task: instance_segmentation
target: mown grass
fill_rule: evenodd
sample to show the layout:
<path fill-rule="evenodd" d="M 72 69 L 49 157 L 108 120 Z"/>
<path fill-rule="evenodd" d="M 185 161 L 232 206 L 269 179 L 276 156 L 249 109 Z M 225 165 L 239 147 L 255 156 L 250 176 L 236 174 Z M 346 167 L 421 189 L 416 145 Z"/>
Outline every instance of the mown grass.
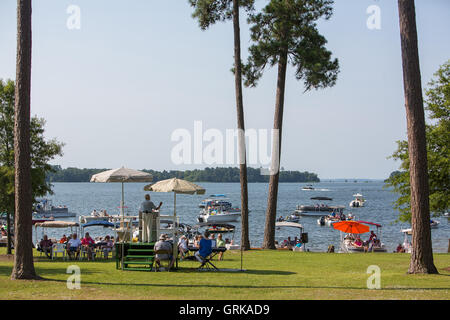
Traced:
<path fill-rule="evenodd" d="M 190 261 L 181 262 L 179 271 L 173 272 L 145 272 L 116 270 L 114 261 L 79 262 L 51 261 L 45 258 L 36 257 L 35 267 L 37 272 L 46 281 L 10 281 L 13 262 L 0 258 L 0 299 L 230 299 L 234 300 L 295 299 L 450 299 L 450 254 L 435 254 L 435 263 L 440 273 L 439 275 L 406 275 L 410 258 L 408 254 L 349 254 L 301 253 L 286 251 L 257 251 L 244 252 L 244 268 L 247 272 L 195 272 L 198 263 Z M 79 265 L 81 272 L 81 290 L 68 290 L 66 281 L 70 275 L 66 273 L 67 267 L 73 264 Z M 371 265 L 378 265 L 381 270 L 381 290 L 367 290 L 367 268 Z M 226 252 L 224 261 L 216 262 L 219 268 L 240 269 L 240 252 Z M 0 254 L 6 253 L 2 247 Z"/>

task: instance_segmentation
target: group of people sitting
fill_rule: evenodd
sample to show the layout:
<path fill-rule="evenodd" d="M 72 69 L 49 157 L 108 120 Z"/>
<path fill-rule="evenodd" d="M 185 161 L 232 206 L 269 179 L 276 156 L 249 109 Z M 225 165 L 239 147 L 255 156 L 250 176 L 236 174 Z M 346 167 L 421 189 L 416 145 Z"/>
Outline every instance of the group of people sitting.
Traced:
<path fill-rule="evenodd" d="M 338 212 L 334 210 L 333 211 L 330 215 L 331 218 L 335 218 L 337 220 L 344 221 L 349 220 L 353 220 L 353 217 L 351 213 L 347 214 L 349 215 L 347 216 L 342 212 Z"/>
<path fill-rule="evenodd" d="M 197 235 L 194 239 L 193 243 L 190 244 L 188 238 L 184 235 L 180 237 L 177 246 L 181 261 L 187 257 L 192 248 L 196 248 L 195 258 L 202 263 L 207 257 L 211 255 L 213 248 L 225 247 L 226 243 L 223 239 L 222 234 L 218 234 L 217 239 L 213 233 L 212 235 L 209 231 L 205 231 L 203 235 Z M 154 249 L 156 253 L 155 258 L 155 270 L 158 272 L 161 266 L 161 261 L 166 260 L 170 260 L 169 269 L 172 267 L 175 260 L 173 256 L 173 241 L 169 239 L 166 234 L 162 234 L 159 239 L 155 244 Z M 218 260 L 223 260 L 223 252 L 218 253 Z"/>
<path fill-rule="evenodd" d="M 222 235 L 223 234 L 219 233 L 216 240 L 215 234 L 211 234 L 209 231 L 205 231 L 204 235 L 199 235 L 195 236 L 192 246 L 196 248 L 201 248 L 201 244 L 202 240 L 210 240 L 211 242 L 211 246 L 217 248 L 226 247 L 227 244 L 231 244 L 230 240 L 226 239 L 224 240 Z M 218 260 L 222 260 L 223 258 L 223 252 L 218 253 Z"/>
<path fill-rule="evenodd" d="M 102 252 L 106 258 L 112 250 L 114 246 L 114 237 L 106 236 L 105 239 L 99 238 L 96 242 L 86 231 L 85 237 L 80 240 L 76 233 L 72 234 L 69 238 L 65 235 L 60 239 L 58 243 L 65 245 L 65 248 L 69 257 L 69 259 L 78 258 L 83 248 L 86 253 L 89 261 L 93 260 L 95 253 L 96 255 L 96 248 Z M 47 257 L 51 259 L 53 255 L 53 250 L 55 243 L 49 239 L 47 235 L 44 235 L 37 248 L 37 250 L 45 253 Z"/>
<path fill-rule="evenodd" d="M 99 212 L 98 213 L 95 209 L 91 212 L 91 216 L 96 217 L 108 217 L 109 215 L 106 210 L 102 210 Z"/>
<path fill-rule="evenodd" d="M 303 244 L 300 239 L 297 238 L 299 237 L 295 237 L 293 241 L 291 238 L 292 237 L 289 237 L 283 241 L 279 247 L 282 248 L 286 248 L 290 250 L 292 250 L 295 248 L 300 248 L 304 245 Z"/>
<path fill-rule="evenodd" d="M 353 236 L 352 234 L 348 234 L 344 239 L 350 241 L 350 245 L 357 247 L 364 248 L 364 251 L 367 252 L 371 251 L 374 247 L 379 247 L 381 246 L 381 242 L 378 238 L 374 231 L 371 231 L 370 234 L 369 238 L 367 241 L 363 241 L 360 237 L 359 235 Z"/>

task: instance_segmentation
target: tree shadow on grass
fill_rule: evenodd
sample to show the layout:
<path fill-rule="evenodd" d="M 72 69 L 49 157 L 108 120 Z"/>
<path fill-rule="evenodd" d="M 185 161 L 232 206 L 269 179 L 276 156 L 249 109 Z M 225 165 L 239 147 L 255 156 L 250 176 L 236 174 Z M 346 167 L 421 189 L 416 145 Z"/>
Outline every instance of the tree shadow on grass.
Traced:
<path fill-rule="evenodd" d="M 65 275 L 69 276 L 73 273 L 67 273 L 67 268 L 46 268 L 36 267 L 35 265 L 35 270 L 37 274 L 43 278 L 42 280 L 57 281 L 59 280 L 45 278 L 57 275 Z M 12 272 L 13 266 L 0 266 L 0 276 L 4 276 L 8 277 L 10 276 Z M 85 275 L 99 273 L 97 272 L 93 272 L 86 269 L 83 269 L 81 265 L 81 273 Z"/>
<path fill-rule="evenodd" d="M 125 287 L 158 288 L 208 288 L 215 289 L 219 288 L 228 289 L 326 289 L 349 290 L 370 290 L 364 287 L 336 286 L 316 285 L 318 286 L 308 285 L 263 285 L 259 286 L 255 285 L 245 285 L 233 284 L 229 285 L 223 284 L 184 284 L 162 283 L 117 283 L 111 282 L 85 281 L 81 280 L 81 285 L 93 285 Z M 273 275 L 289 275 L 296 274 L 295 272 L 291 272 L 271 270 L 248 270 L 244 271 L 236 270 L 232 272 L 223 271 L 199 272 L 195 269 L 189 268 L 180 268 L 174 272 L 167 272 L 163 271 L 159 273 L 168 275 L 181 273 L 186 274 L 201 274 L 205 275 L 212 274 L 238 274 Z M 396 287 L 394 288 L 381 288 L 381 290 L 394 291 L 400 291 L 411 290 L 415 291 L 428 290 L 445 291 L 450 290 L 450 288 L 436 288 L 414 287 Z M 155 274 L 152 272 L 134 271 L 146 274 Z M 51 280 L 57 282 L 67 282 L 62 280 Z M 124 271 L 127 272 L 134 272 L 132 271 Z"/>
<path fill-rule="evenodd" d="M 216 289 L 220 288 L 225 289 L 327 289 L 350 290 L 371 290 L 364 287 L 332 286 L 318 286 L 296 285 L 264 285 L 260 286 L 244 285 L 225 285 L 221 284 L 216 285 L 212 284 L 171 284 L 131 283 L 115 283 L 101 282 L 81 281 L 81 285 L 91 285 L 114 286 L 144 287 L 167 288 L 207 288 Z M 406 291 L 404 290 L 413 291 L 431 290 L 444 291 L 448 291 L 450 288 L 419 288 L 406 287 L 402 288 L 382 288 L 379 290 L 396 291 Z M 67 282 L 60 280 L 52 280 L 58 282 Z"/>

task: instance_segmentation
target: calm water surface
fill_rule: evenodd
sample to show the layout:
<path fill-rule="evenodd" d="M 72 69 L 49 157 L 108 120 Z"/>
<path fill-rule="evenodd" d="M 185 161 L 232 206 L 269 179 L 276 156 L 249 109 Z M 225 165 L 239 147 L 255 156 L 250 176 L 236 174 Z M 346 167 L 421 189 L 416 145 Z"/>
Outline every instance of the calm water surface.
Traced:
<path fill-rule="evenodd" d="M 383 188 L 383 181 L 365 183 L 324 182 L 314 184 L 315 191 L 304 191 L 300 188 L 306 184 L 292 183 L 280 183 L 279 190 L 277 216 L 285 216 L 291 214 L 299 204 L 316 204 L 310 198 L 316 196 L 324 196 L 333 198 L 331 204 L 346 206 L 345 214 L 352 212 L 358 219 L 378 223 L 383 226 L 381 238 L 391 253 L 404 238 L 399 229 L 409 227 L 408 223 L 395 223 L 398 214 L 393 210 L 392 205 L 397 196 L 389 190 Z M 109 214 L 118 214 L 121 195 L 121 185 L 117 183 L 55 183 L 53 189 L 55 194 L 49 197 L 55 205 L 67 205 L 70 211 L 77 213 L 77 218 L 68 219 L 78 221 L 78 215 L 89 215 L 93 209 L 99 210 L 106 209 Z M 226 194 L 234 206 L 240 206 L 240 183 L 198 183 L 206 189 L 206 195 L 177 195 L 177 213 L 181 222 L 194 225 L 199 212 L 198 203 L 210 194 Z M 253 247 L 261 246 L 264 231 L 265 211 L 267 200 L 268 184 L 258 183 L 253 183 L 248 186 L 249 193 L 250 223 L 250 240 Z M 329 227 L 322 227 L 317 224 L 317 218 L 302 217 L 301 222 L 309 236 L 309 242 L 307 246 L 311 251 L 326 251 L 328 245 L 333 244 L 338 249 L 340 236 L 339 232 Z M 129 214 L 137 215 L 139 206 L 147 192 L 143 191 L 144 183 L 130 183 L 125 185 L 125 205 L 128 209 Z M 433 247 L 435 252 L 447 252 L 450 227 L 447 218 L 442 217 L 437 219 L 441 222 L 439 228 L 432 230 Z M 173 193 L 151 193 L 152 200 L 157 206 L 160 201 L 164 203 L 160 213 L 167 216 L 173 212 Z M 362 193 L 366 199 L 365 208 L 349 208 L 349 203 L 353 199 L 352 195 L 358 192 Z M 285 228 L 276 231 L 276 239 L 281 241 L 289 236 L 293 237 L 297 236 L 297 230 L 290 228 Z M 103 236 L 114 233 L 111 230 L 94 227 L 87 230 L 94 236 Z M 47 229 L 48 236 L 59 238 L 63 233 L 67 234 L 68 230 Z M 236 229 L 235 238 L 239 243 L 240 233 L 240 223 Z M 38 237 L 42 237 L 42 233 L 38 232 Z"/>

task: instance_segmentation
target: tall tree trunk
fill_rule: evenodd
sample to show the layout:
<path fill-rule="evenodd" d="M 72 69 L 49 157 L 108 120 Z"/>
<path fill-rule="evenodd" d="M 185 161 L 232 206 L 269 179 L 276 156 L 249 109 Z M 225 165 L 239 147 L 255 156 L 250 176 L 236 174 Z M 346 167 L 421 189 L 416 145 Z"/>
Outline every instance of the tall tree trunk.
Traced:
<path fill-rule="evenodd" d="M 276 249 L 275 244 L 275 227 L 277 204 L 278 189 L 281 152 L 282 128 L 284 101 L 287 63 L 287 51 L 283 52 L 278 63 L 278 74 L 277 85 L 276 102 L 274 120 L 274 131 L 278 131 L 278 142 L 278 148 L 272 148 L 272 165 L 277 160 L 277 168 L 270 168 L 272 169 L 276 169 L 276 173 L 271 171 L 269 186 L 268 205 L 266 212 L 265 228 L 263 245 L 263 249 Z"/>
<path fill-rule="evenodd" d="M 31 175 L 30 140 L 30 102 L 31 80 L 31 49 L 32 45 L 31 20 L 31 0 L 17 0 L 17 40 L 16 75 L 15 108 L 14 147 L 15 157 L 15 252 L 14 267 L 12 271 L 11 279 L 37 279 L 33 262 L 32 239 L 32 198 Z"/>
<path fill-rule="evenodd" d="M 405 101 L 408 137 L 408 148 L 410 163 L 411 209 L 412 239 L 412 249 L 409 273 L 438 273 L 433 261 L 430 221 L 429 202 L 429 194 L 425 124 L 418 48 L 414 0 L 398 0 L 402 54 Z"/>
<path fill-rule="evenodd" d="M 246 159 L 245 136 L 245 127 L 243 105 L 242 82 L 241 54 L 240 37 L 240 31 L 239 12 L 240 0 L 233 0 L 233 16 L 234 38 L 235 79 L 236 100 L 237 114 L 238 136 L 239 152 L 240 174 L 241 196 L 241 246 L 243 250 L 250 250 L 248 212 L 248 194 L 247 171 Z"/>

